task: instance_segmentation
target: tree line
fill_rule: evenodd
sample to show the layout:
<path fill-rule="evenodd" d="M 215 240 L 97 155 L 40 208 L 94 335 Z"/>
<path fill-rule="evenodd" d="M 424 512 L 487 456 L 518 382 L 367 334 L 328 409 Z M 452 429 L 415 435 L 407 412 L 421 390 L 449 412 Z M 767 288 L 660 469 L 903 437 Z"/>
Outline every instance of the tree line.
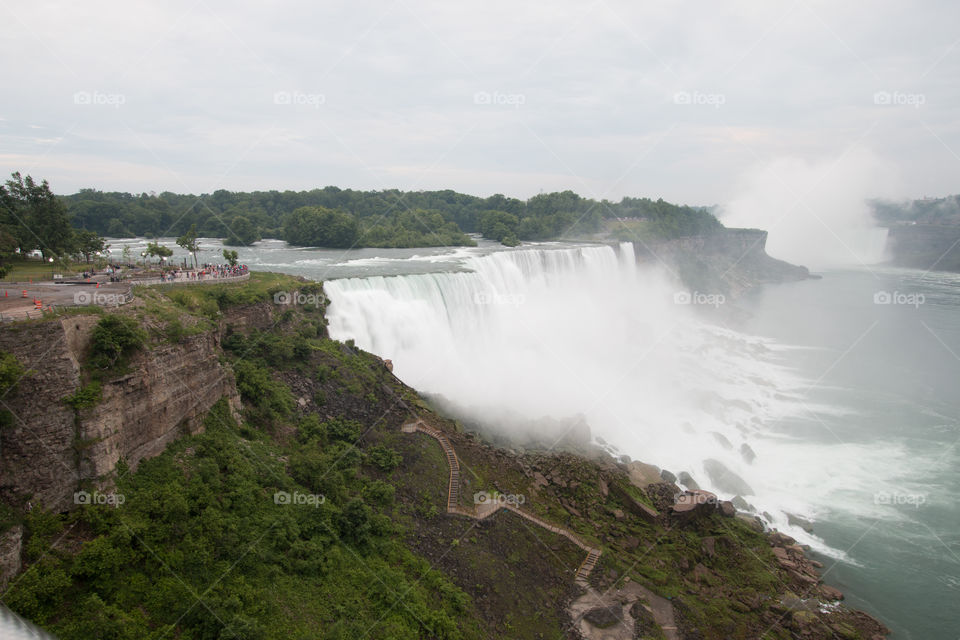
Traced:
<path fill-rule="evenodd" d="M 522 241 L 550 240 L 566 237 L 584 237 L 601 232 L 619 218 L 643 222 L 644 233 L 653 237 L 668 238 L 704 233 L 722 227 L 706 208 L 685 206 L 647 198 L 624 198 L 619 202 L 585 198 L 571 191 L 538 194 L 524 201 L 498 194 L 485 198 L 451 191 L 352 190 L 332 186 L 306 191 L 275 191 L 235 192 L 220 190 L 198 196 L 168 192 L 135 194 L 84 189 L 72 195 L 55 197 L 46 181 L 39 183 L 16 172 L 0 191 L 0 250 L 11 245 L 22 250 L 40 249 L 45 256 L 75 253 L 82 239 L 87 237 L 86 250 L 99 238 L 195 236 L 222 238 L 227 245 L 249 245 L 263 238 L 279 238 L 296 245 L 335 247 L 405 247 L 473 245 L 472 233 L 513 246 Z"/>

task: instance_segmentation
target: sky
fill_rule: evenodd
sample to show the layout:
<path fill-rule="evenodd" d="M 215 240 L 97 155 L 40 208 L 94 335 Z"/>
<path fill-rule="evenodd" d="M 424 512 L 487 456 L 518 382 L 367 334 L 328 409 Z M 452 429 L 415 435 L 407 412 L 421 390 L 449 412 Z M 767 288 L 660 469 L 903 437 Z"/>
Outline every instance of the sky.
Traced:
<path fill-rule="evenodd" d="M 311 189 L 328 185 L 364 189 L 451 189 L 483 196 L 500 193 L 525 199 L 539 192 L 569 189 L 593 198 L 649 197 L 702 205 L 742 202 L 759 175 L 770 174 L 791 194 L 817 188 L 778 173 L 797 166 L 818 177 L 839 165 L 856 174 L 862 196 L 915 198 L 960 193 L 960 32 L 960 4 L 952 1 L 639 2 L 606 0 L 544 3 L 383 1 L 265 2 L 0 2 L 4 75 L 0 88 L 0 170 L 47 178 L 57 194 L 89 187 L 105 190 L 207 193 L 217 190 Z"/>

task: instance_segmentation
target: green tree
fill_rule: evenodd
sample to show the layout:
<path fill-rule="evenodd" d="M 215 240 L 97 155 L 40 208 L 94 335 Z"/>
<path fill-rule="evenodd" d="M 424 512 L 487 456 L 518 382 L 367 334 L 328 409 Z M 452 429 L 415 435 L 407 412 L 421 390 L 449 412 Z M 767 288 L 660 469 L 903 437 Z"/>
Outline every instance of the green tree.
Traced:
<path fill-rule="evenodd" d="M 147 256 L 164 258 L 172 256 L 173 252 L 169 247 L 153 242 L 148 242 L 146 252 Z"/>
<path fill-rule="evenodd" d="M 197 240 L 198 237 L 195 223 L 193 224 L 187 232 L 181 236 L 177 238 L 176 243 L 182 248 L 190 253 L 193 259 L 194 268 L 197 268 L 197 261 L 196 254 L 199 250 L 199 246 Z"/>
<path fill-rule="evenodd" d="M 238 251 L 232 250 L 224 249 L 222 253 L 224 259 L 228 261 L 231 266 L 236 266 L 238 259 Z"/>
<path fill-rule="evenodd" d="M 283 234 L 286 241 L 294 245 L 345 248 L 353 247 L 358 237 L 358 225 L 356 219 L 349 214 L 321 207 L 301 207 L 287 215 L 284 221 Z"/>
<path fill-rule="evenodd" d="M 261 239 L 258 229 L 246 216 L 236 216 L 229 224 L 230 235 L 224 241 L 225 244 L 233 246 L 248 246 Z"/>
<path fill-rule="evenodd" d="M 39 249 L 45 258 L 68 254 L 72 248 L 73 233 L 65 206 L 52 192 L 47 181 L 36 183 L 31 176 L 22 177 L 17 171 L 0 189 L 0 223 L 6 232 L 16 239 L 21 252 Z"/>
<path fill-rule="evenodd" d="M 82 229 L 75 232 L 74 242 L 76 250 L 79 254 L 83 255 L 87 263 L 91 263 L 91 257 L 95 254 L 105 251 L 108 247 L 104 238 L 95 232 Z"/>

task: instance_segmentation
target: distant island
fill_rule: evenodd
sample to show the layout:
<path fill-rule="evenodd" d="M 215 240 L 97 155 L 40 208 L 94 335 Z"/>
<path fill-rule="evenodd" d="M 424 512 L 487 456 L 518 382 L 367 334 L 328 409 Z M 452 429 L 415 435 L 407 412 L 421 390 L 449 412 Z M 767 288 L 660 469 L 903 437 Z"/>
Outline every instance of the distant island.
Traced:
<path fill-rule="evenodd" d="M 193 225 L 200 237 L 221 237 L 230 245 L 248 245 L 263 238 L 279 238 L 296 245 L 340 248 L 355 247 L 392 247 L 474 246 L 473 233 L 512 247 L 523 241 L 539 241 L 566 238 L 609 239 L 647 237 L 655 239 L 671 239 L 721 229 L 723 225 L 706 209 L 644 198 L 623 198 L 619 203 L 585 198 L 571 191 L 539 194 L 525 201 L 498 194 L 483 198 L 449 190 L 431 191 L 361 191 L 330 186 L 308 191 L 274 191 L 236 192 L 222 190 L 200 195 L 165 193 L 137 195 L 88 189 L 61 198 L 74 227 L 90 230 L 108 238 L 178 236 L 188 232 Z"/>

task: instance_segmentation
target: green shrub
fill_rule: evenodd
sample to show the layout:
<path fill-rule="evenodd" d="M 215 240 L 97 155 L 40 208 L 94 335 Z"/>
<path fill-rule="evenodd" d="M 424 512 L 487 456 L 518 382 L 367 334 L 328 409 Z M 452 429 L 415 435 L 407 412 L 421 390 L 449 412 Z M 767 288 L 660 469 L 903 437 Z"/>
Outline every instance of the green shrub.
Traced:
<path fill-rule="evenodd" d="M 93 407 L 100 402 L 102 395 L 102 389 L 99 381 L 94 381 L 78 389 L 75 393 L 64 398 L 64 402 L 69 405 L 76 411 Z"/>
<path fill-rule="evenodd" d="M 26 372 L 15 356 L 6 352 L 0 352 L 0 397 L 3 397 L 11 389 L 16 385 Z"/>
<path fill-rule="evenodd" d="M 402 457 L 400 453 L 392 449 L 379 445 L 370 448 L 367 452 L 368 459 L 374 466 L 383 471 L 389 472 L 395 469 L 402 462 Z"/>
<path fill-rule="evenodd" d="M 113 314 L 103 316 L 92 332 L 92 349 L 91 365 L 101 369 L 107 369 L 122 363 L 125 358 L 144 345 L 148 336 L 134 318 Z"/>

